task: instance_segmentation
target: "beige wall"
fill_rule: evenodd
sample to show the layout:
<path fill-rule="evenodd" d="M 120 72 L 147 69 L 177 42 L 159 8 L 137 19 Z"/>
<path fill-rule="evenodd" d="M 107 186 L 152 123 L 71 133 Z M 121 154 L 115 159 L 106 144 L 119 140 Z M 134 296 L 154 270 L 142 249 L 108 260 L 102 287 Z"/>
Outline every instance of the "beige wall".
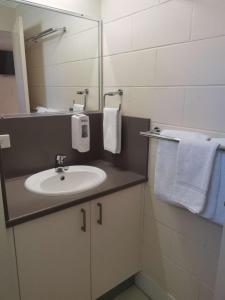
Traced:
<path fill-rule="evenodd" d="M 18 112 L 18 108 L 16 90 L 16 83 L 15 76 L 4 76 L 0 74 L 0 113 L 4 114 L 11 113 L 16 113 Z M 7 50 L 11 50 L 12 48 L 12 42 L 10 34 L 11 31 L 15 20 L 15 10 L 11 8 L 8 8 L 1 6 L 0 11 L 0 49 Z"/>
<path fill-rule="evenodd" d="M 225 136 L 225 55 L 225 0 L 172 0 L 168 1 L 158 0 L 121 0 L 119 5 L 115 5 L 115 0 L 102 0 L 102 15 L 104 19 L 104 87 L 105 91 L 113 90 L 119 87 L 124 89 L 122 109 L 125 115 L 152 118 L 152 127 L 157 126 L 164 128 L 176 128 L 203 131 L 212 136 Z M 151 141 L 149 172 L 150 180 L 146 188 L 143 252 L 143 271 L 166 291 L 178 300 L 212 300 L 216 274 L 222 228 L 184 210 L 170 206 L 154 198 L 153 189 L 155 154 L 157 142 Z"/>
<path fill-rule="evenodd" d="M 15 10 L 13 8 L 5 7 L 1 6 L 0 13 L 0 30 L 3 31 L 12 31 L 13 26 L 15 19 Z"/>
<path fill-rule="evenodd" d="M 5 76 L 0 74 L 0 114 L 5 114 L 18 113 L 19 110 L 17 100 L 16 80 L 15 76 Z"/>

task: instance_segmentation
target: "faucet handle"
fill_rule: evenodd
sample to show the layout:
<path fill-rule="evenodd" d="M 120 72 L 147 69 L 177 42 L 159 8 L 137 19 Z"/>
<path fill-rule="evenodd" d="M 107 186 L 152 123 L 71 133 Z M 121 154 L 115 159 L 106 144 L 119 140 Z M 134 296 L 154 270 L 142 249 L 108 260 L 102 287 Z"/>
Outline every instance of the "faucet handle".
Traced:
<path fill-rule="evenodd" d="M 67 156 L 62 154 L 56 154 L 56 162 L 60 165 L 62 165 Z"/>

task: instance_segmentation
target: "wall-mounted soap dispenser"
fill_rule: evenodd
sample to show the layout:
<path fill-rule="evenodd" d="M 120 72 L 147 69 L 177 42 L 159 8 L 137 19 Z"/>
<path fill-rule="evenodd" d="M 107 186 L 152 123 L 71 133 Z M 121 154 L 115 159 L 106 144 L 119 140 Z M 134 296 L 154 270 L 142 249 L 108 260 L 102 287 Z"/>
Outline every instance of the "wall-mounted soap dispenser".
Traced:
<path fill-rule="evenodd" d="M 72 142 L 72 148 L 77 150 L 80 152 L 88 152 L 90 149 L 90 129 L 89 118 L 87 115 L 81 114 L 76 114 L 72 116 L 71 124 Z"/>

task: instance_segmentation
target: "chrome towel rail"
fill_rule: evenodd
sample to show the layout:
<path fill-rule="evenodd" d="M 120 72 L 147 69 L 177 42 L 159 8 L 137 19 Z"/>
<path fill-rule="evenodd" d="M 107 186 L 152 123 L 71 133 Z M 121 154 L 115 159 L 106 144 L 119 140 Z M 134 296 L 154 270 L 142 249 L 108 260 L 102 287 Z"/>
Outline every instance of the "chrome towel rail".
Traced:
<path fill-rule="evenodd" d="M 77 91 L 77 94 L 80 95 L 84 95 L 84 110 L 86 110 L 87 102 L 87 97 L 89 93 L 89 89 L 85 88 L 84 90 Z"/>
<path fill-rule="evenodd" d="M 172 137 L 161 135 L 160 134 L 160 129 L 157 127 L 156 129 L 155 127 L 153 131 L 147 131 L 145 132 L 141 131 L 140 134 L 142 136 L 150 138 L 155 138 L 157 139 L 170 141 L 175 142 L 180 142 L 180 139 L 176 137 Z M 218 149 L 224 151 L 225 151 L 225 147 L 220 145 Z"/>
<path fill-rule="evenodd" d="M 44 37 L 54 33 L 57 32 L 62 32 L 62 33 L 66 32 L 66 27 L 61 27 L 63 28 L 50 28 L 41 32 L 30 37 L 25 40 L 27 42 L 29 41 L 36 42 L 40 39 Z"/>
<path fill-rule="evenodd" d="M 117 95 L 122 96 L 123 94 L 123 90 L 122 89 L 118 89 L 118 91 L 105 93 L 103 99 L 103 109 L 105 106 L 106 96 L 113 96 Z M 119 110 L 121 110 L 121 103 L 119 106 Z"/>

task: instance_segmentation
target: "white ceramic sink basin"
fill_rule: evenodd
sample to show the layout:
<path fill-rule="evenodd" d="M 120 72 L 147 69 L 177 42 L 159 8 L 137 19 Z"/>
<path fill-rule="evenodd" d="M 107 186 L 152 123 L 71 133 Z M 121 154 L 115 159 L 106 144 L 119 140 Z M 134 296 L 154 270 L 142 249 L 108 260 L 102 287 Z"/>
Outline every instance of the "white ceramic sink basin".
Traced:
<path fill-rule="evenodd" d="M 27 178 L 25 182 L 25 188 L 34 193 L 49 196 L 64 196 L 76 194 L 87 191 L 96 187 L 103 183 L 107 177 L 106 173 L 102 170 L 96 167 L 81 165 L 76 166 L 70 166 L 69 169 L 61 173 L 56 173 L 55 169 L 51 169 L 41 172 L 35 174 Z"/>

